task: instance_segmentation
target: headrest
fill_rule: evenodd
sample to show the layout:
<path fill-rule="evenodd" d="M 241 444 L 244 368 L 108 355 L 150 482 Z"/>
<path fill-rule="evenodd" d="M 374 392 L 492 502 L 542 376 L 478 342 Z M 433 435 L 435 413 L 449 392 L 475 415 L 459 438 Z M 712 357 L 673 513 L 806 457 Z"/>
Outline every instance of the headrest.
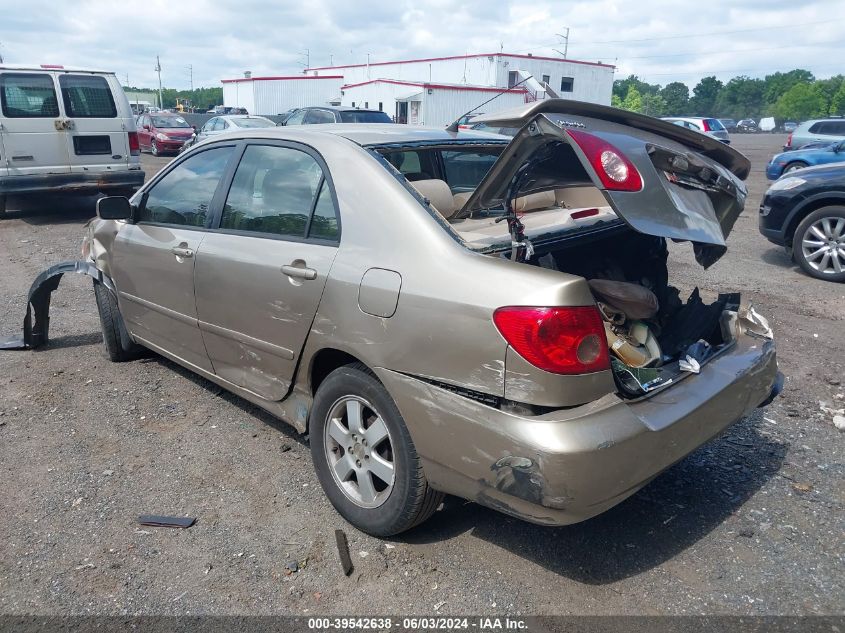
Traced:
<path fill-rule="evenodd" d="M 541 209 L 551 208 L 556 206 L 556 199 L 554 191 L 543 191 L 545 192 L 534 193 L 519 197 L 514 200 L 513 207 L 516 212 L 528 212 Z"/>
<path fill-rule="evenodd" d="M 455 205 L 450 187 L 445 181 L 437 179 L 427 179 L 414 181 L 410 183 L 422 196 L 428 199 L 433 207 L 442 215 L 448 219 L 456 212 Z"/>

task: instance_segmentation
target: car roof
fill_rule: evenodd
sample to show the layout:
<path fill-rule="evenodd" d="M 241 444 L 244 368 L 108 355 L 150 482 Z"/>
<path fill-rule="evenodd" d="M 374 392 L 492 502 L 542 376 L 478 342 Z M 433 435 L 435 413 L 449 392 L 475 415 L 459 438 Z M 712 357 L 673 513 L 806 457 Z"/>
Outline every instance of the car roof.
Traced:
<path fill-rule="evenodd" d="M 327 124 L 296 126 L 285 126 L 269 128 L 242 129 L 235 132 L 228 132 L 214 137 L 214 141 L 229 138 L 277 138 L 281 140 L 289 139 L 305 141 L 309 138 L 332 136 L 344 138 L 364 147 L 388 145 L 448 143 L 457 142 L 488 142 L 496 144 L 506 144 L 510 139 L 497 134 L 467 130 L 461 130 L 455 133 L 449 132 L 443 128 L 427 127 L 388 123 L 377 124 Z"/>
<path fill-rule="evenodd" d="M 364 108 L 360 108 L 348 106 L 305 106 L 297 109 L 303 110 L 308 109 L 318 109 L 327 110 L 335 112 L 383 112 L 383 111 L 371 109 Z"/>
<path fill-rule="evenodd" d="M 81 72 L 108 75 L 115 75 L 114 71 L 75 67 L 67 67 L 59 65 L 11 64 L 0 63 L 0 70 L 30 71 L 45 72 Z"/>

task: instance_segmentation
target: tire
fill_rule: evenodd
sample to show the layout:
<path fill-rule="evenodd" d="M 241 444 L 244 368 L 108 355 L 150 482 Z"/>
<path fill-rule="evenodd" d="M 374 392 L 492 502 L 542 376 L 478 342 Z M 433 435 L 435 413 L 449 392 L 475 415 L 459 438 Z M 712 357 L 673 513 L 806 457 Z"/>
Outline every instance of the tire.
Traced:
<path fill-rule="evenodd" d="M 6 211 L 7 196 L 5 195 L 0 195 L 0 218 L 1 218 L 5 215 Z"/>
<path fill-rule="evenodd" d="M 159 149 L 158 151 L 157 143 L 155 139 L 152 139 L 150 145 L 150 152 L 152 156 L 159 156 Z"/>
<path fill-rule="evenodd" d="M 782 174 L 786 174 L 790 172 L 808 167 L 808 164 L 801 161 L 795 161 L 788 164 L 783 170 Z"/>
<path fill-rule="evenodd" d="M 336 510 L 350 523 L 364 532 L 379 537 L 395 535 L 420 524 L 434 514 L 444 495 L 432 489 L 427 482 L 412 440 L 400 412 L 385 388 L 365 366 L 358 363 L 335 369 L 321 384 L 316 393 L 310 417 L 310 446 L 316 474 L 325 493 Z M 390 477 L 394 480 L 388 484 L 385 464 L 391 465 Z M 372 483 L 366 487 L 357 483 L 368 480 Z M 365 431 L 361 434 L 357 420 L 361 421 Z"/>
<path fill-rule="evenodd" d="M 793 252 L 795 260 L 806 273 L 815 278 L 835 282 L 845 282 L 845 206 L 827 206 L 810 213 L 797 227 L 793 239 Z"/>
<path fill-rule="evenodd" d="M 94 291 L 102 328 L 103 340 L 107 357 L 113 362 L 123 362 L 137 359 L 145 354 L 145 348 L 133 342 L 130 337 L 120 314 L 116 298 L 101 282 L 94 281 Z"/>

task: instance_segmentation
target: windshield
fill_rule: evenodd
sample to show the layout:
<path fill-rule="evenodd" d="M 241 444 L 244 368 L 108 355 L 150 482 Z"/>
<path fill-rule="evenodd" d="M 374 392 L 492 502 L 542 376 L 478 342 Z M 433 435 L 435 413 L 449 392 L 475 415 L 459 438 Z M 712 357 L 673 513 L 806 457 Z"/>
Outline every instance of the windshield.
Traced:
<path fill-rule="evenodd" d="M 342 123 L 391 123 L 392 121 L 390 117 L 384 112 L 376 111 L 341 111 L 340 115 Z"/>
<path fill-rule="evenodd" d="M 276 124 L 272 121 L 268 119 L 260 117 L 252 117 L 248 118 L 243 118 L 233 119 L 232 121 L 237 127 L 244 128 L 257 128 L 274 127 Z"/>
<path fill-rule="evenodd" d="M 157 128 L 189 128 L 190 126 L 184 118 L 178 116 L 170 117 L 152 116 L 152 125 Z"/>

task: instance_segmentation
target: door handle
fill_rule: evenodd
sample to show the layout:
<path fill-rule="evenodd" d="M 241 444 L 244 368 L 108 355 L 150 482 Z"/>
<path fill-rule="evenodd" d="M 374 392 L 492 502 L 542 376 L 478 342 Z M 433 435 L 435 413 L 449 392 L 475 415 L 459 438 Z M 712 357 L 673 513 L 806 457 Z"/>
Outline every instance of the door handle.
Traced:
<path fill-rule="evenodd" d="M 192 249 L 180 246 L 171 248 L 171 252 L 178 257 L 189 258 L 193 256 L 194 252 Z"/>
<path fill-rule="evenodd" d="M 313 280 L 317 278 L 317 270 L 310 268 L 291 265 L 283 265 L 281 268 L 281 272 L 289 277 L 307 280 Z"/>

